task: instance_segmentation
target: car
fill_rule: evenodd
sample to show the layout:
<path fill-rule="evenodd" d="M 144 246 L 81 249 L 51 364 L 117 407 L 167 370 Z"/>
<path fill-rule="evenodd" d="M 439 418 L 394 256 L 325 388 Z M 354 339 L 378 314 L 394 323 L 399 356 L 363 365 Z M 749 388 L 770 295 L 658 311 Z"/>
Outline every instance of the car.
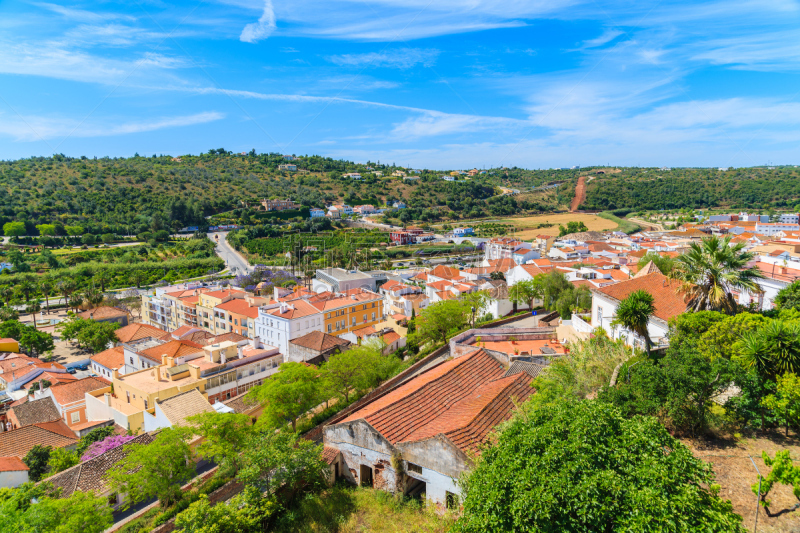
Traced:
<path fill-rule="evenodd" d="M 77 372 L 76 368 L 69 368 L 65 371 L 70 374 L 76 374 Z"/>
<path fill-rule="evenodd" d="M 85 371 L 89 368 L 88 364 L 84 364 L 74 367 L 77 369 L 81 371 Z"/>

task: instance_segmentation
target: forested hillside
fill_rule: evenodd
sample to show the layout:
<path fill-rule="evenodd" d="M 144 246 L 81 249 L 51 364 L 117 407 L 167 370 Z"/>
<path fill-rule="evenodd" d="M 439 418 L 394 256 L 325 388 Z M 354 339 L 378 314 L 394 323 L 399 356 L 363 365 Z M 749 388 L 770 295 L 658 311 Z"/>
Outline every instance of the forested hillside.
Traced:
<path fill-rule="evenodd" d="M 589 183 L 584 209 L 605 210 L 624 208 L 639 210 L 724 207 L 735 209 L 765 210 L 770 209 L 794 209 L 800 201 L 800 174 L 796 167 L 778 167 L 773 169 L 767 168 L 744 168 L 722 171 L 715 169 L 623 169 L 620 173 L 599 175 Z"/>

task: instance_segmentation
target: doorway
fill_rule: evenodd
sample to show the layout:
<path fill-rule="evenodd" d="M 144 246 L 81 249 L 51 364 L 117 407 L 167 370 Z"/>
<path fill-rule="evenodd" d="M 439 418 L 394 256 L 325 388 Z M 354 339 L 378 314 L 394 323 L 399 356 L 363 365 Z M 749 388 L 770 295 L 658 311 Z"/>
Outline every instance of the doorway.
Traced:
<path fill-rule="evenodd" d="M 360 486 L 365 487 L 373 487 L 373 472 L 371 467 L 367 465 L 360 465 Z"/>

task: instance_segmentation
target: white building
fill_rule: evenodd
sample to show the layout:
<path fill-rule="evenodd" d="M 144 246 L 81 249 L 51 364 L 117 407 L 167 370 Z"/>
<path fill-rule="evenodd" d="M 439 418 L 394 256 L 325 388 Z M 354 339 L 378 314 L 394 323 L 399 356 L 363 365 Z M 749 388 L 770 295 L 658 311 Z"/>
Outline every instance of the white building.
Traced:
<path fill-rule="evenodd" d="M 0 457 L 0 488 L 15 488 L 29 481 L 29 468 L 20 458 L 13 456 L 8 457 Z"/>
<path fill-rule="evenodd" d="M 520 241 L 511 237 L 497 237 L 491 239 L 484 244 L 484 263 L 497 259 L 513 259 L 516 264 L 523 264 L 531 260 L 540 258 L 540 252 L 532 243 Z"/>
<path fill-rule="evenodd" d="M 800 225 L 796 223 L 768 223 L 758 222 L 755 227 L 755 233 L 757 234 L 769 236 L 774 236 L 782 232 L 795 232 L 800 231 Z"/>
<path fill-rule="evenodd" d="M 303 299 L 298 299 L 287 302 L 273 302 L 259 307 L 259 315 L 255 322 L 256 333 L 265 343 L 277 347 L 282 354 L 287 354 L 289 341 L 314 331 L 323 331 L 323 313 L 318 309 Z"/>
<path fill-rule="evenodd" d="M 785 258 L 784 254 L 774 256 L 764 255 L 759 257 L 754 265 L 760 270 L 764 278 L 756 280 L 762 292 L 757 294 L 752 294 L 748 292 L 744 292 L 739 295 L 737 302 L 745 306 L 755 301 L 757 309 L 764 311 L 774 309 L 774 300 L 779 291 L 800 278 L 800 261 Z"/>
<path fill-rule="evenodd" d="M 672 281 L 661 273 L 657 272 L 646 274 L 651 270 L 644 268 L 641 273 L 632 279 L 609 285 L 596 289 L 591 289 L 592 295 L 592 306 L 591 325 L 593 329 L 602 328 L 614 339 L 624 338 L 627 344 L 643 346 L 644 341 L 632 332 L 620 326 L 611 326 L 616 317 L 616 311 L 620 301 L 637 290 L 645 290 L 654 297 L 655 312 L 648 323 L 648 333 L 652 342 L 657 345 L 667 343 L 668 322 L 671 318 L 685 312 L 687 307 L 683 296 L 677 292 L 679 285 L 677 281 Z"/>
<path fill-rule="evenodd" d="M 317 293 L 324 292 L 344 292 L 354 289 L 360 288 L 369 290 L 375 293 L 376 287 L 376 279 L 369 274 L 356 270 L 347 270 L 339 268 L 327 268 L 325 269 L 318 269 L 312 283 L 312 290 Z"/>
<path fill-rule="evenodd" d="M 780 214 L 780 222 L 787 224 L 796 224 L 800 223 L 800 215 L 793 213 L 789 213 L 785 214 Z"/>
<path fill-rule="evenodd" d="M 321 209 L 317 208 L 311 208 L 310 211 L 310 218 L 314 218 L 323 217 L 325 216 L 325 211 Z"/>

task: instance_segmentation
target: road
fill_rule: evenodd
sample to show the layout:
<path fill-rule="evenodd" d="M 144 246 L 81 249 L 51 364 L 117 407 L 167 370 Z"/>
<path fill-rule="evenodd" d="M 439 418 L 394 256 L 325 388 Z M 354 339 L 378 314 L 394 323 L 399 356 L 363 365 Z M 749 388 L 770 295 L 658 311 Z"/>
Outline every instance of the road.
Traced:
<path fill-rule="evenodd" d="M 217 241 L 215 251 L 219 257 L 224 260 L 227 268 L 235 275 L 242 274 L 249 274 L 255 269 L 238 253 L 230 246 L 226 239 L 228 232 L 207 233 L 208 238 L 213 242 Z M 218 240 L 214 239 L 219 236 Z"/>

